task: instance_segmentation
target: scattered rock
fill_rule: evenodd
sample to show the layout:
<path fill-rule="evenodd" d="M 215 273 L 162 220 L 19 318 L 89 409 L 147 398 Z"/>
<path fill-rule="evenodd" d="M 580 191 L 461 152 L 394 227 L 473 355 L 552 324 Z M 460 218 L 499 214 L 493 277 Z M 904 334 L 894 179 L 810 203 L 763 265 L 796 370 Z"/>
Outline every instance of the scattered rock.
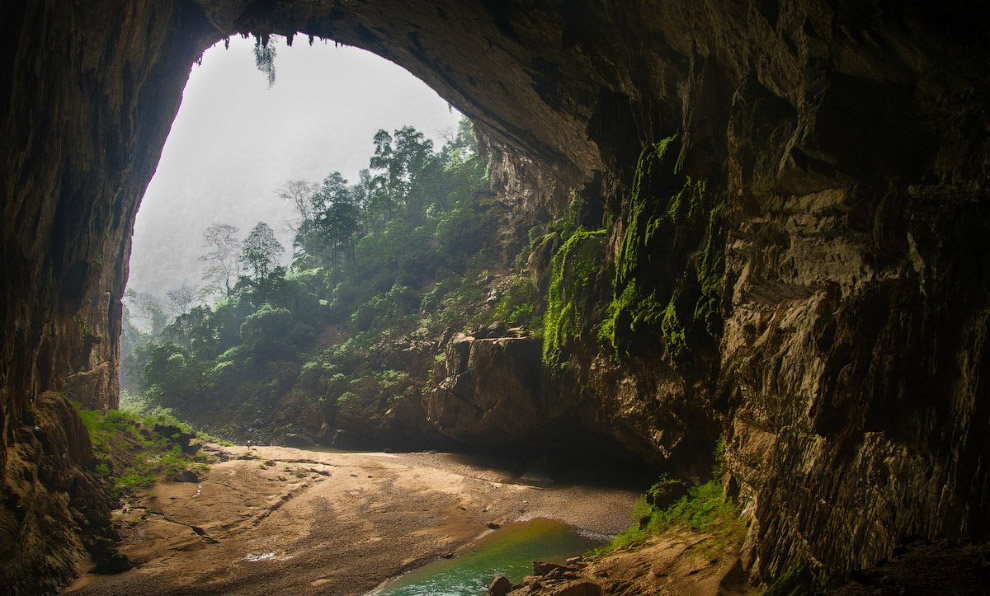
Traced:
<path fill-rule="evenodd" d="M 493 522 L 487 522 L 486 527 L 492 530 L 497 530 L 501 528 L 500 524 Z"/>
<path fill-rule="evenodd" d="M 545 435 L 545 421 L 547 417 L 541 384 L 540 368 L 542 343 L 530 338 L 491 337 L 486 339 L 460 335 L 447 346 L 445 354 L 445 377 L 439 383 L 435 391 L 424 394 L 422 404 L 427 416 L 444 436 L 471 444 L 527 446 Z"/>
<path fill-rule="evenodd" d="M 560 573 L 565 572 L 574 572 L 578 570 L 574 567 L 548 562 L 535 561 L 533 564 L 533 575 L 542 576 L 547 576 L 554 572 Z"/>
<path fill-rule="evenodd" d="M 178 482 L 182 482 L 197 483 L 200 479 L 197 473 L 192 470 L 185 469 L 187 470 L 181 470 L 176 472 L 171 476 L 171 480 Z"/>
<path fill-rule="evenodd" d="M 177 445 L 181 448 L 182 452 L 188 455 L 195 454 L 198 450 L 200 446 L 191 444 L 191 440 L 196 436 L 192 433 L 187 433 L 177 426 L 169 424 L 156 424 L 153 428 L 154 432 L 166 438 L 171 445 Z"/>
<path fill-rule="evenodd" d="M 115 542 L 104 538 L 98 538 L 92 543 L 91 552 L 96 563 L 96 568 L 99 573 L 108 574 L 116 574 L 131 569 L 133 565 L 127 556 L 117 551 Z"/>
<path fill-rule="evenodd" d="M 502 337 L 506 334 L 506 328 L 504 324 L 500 322 L 496 322 L 475 332 L 474 331 L 473 336 L 478 339 L 484 339 Z"/>
<path fill-rule="evenodd" d="M 453 552 L 448 552 L 444 554 L 442 558 L 446 559 L 450 559 L 454 557 Z"/>
<path fill-rule="evenodd" d="M 647 503 L 655 508 L 662 509 L 668 508 L 683 497 L 687 495 L 687 488 L 682 482 L 672 480 L 655 484 L 646 495 L 646 499 Z"/>

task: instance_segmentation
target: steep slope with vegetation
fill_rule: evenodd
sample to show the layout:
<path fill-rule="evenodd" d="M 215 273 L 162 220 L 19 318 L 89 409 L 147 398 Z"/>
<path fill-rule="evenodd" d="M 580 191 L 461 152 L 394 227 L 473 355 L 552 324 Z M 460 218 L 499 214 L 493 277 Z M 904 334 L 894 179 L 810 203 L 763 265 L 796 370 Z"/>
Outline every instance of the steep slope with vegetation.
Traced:
<path fill-rule="evenodd" d="M 445 332 L 483 319 L 488 309 L 477 282 L 505 260 L 493 249 L 501 209 L 494 201 L 470 123 L 464 121 L 456 137 L 439 150 L 410 127 L 375 135 L 375 153 L 358 183 L 351 185 L 334 171 L 321 184 L 287 183 L 285 193 L 299 211 L 291 266 L 278 265 L 281 248 L 263 221 L 240 243 L 234 230 L 216 224 L 207 231 L 213 303 L 193 306 L 129 351 L 123 361 L 140 374 L 132 390 L 154 406 L 172 408 L 183 417 L 226 436 L 261 442 L 300 432 L 324 442 L 416 446 L 434 442 L 418 399 L 433 367 L 437 344 Z M 231 237 L 217 245 L 218 230 Z M 151 319 L 164 318 L 152 308 Z"/>

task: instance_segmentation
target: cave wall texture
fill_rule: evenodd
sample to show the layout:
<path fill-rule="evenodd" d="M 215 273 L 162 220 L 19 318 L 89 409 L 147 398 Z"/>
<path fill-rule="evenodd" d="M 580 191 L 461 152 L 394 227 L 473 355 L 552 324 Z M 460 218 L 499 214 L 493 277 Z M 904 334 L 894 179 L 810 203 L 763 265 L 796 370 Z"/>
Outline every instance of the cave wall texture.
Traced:
<path fill-rule="evenodd" d="M 647 459 L 689 476 L 703 476 L 716 437 L 725 435 L 728 487 L 752 515 L 748 561 L 756 578 L 774 577 L 795 560 L 805 560 L 824 577 L 875 564 L 909 538 L 985 539 L 990 529 L 988 354 L 990 271 L 988 203 L 990 52 L 984 39 L 988 10 L 974 3 L 866 0 L 678 0 L 617 2 L 480 0 L 279 1 L 273 0 L 25 0 L 0 7 L 0 68 L 2 248 L 0 374 L 0 470 L 0 579 L 16 593 L 51 591 L 72 574 L 72 558 L 82 547 L 105 556 L 112 535 L 87 466 L 84 436 L 66 398 L 92 406 L 116 406 L 120 306 L 134 214 L 161 152 L 192 64 L 211 43 L 231 34 L 309 34 L 368 49 L 409 69 L 478 123 L 490 150 L 494 180 L 522 201 L 551 200 L 548 188 L 572 188 L 606 209 L 608 267 L 613 267 L 630 223 L 630 194 L 642 148 L 676 134 L 677 172 L 706 182 L 705 194 L 723 207 L 711 230 L 724 270 L 716 292 L 717 323 L 684 358 L 649 333 L 628 358 L 614 359 L 589 337 L 579 338 L 569 355 L 588 427 L 612 436 Z M 679 268 L 698 266 L 698 254 L 660 247 L 652 259 L 654 290 L 678 283 Z M 665 181 L 645 185 L 660 201 Z M 529 187 L 513 174 L 526 170 Z"/>

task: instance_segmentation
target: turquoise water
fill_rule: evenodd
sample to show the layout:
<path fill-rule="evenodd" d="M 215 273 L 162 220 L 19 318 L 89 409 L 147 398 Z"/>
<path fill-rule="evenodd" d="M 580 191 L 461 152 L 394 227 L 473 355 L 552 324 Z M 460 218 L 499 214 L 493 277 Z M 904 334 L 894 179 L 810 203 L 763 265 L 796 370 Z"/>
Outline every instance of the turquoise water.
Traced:
<path fill-rule="evenodd" d="M 404 575 L 373 594 L 377 596 L 478 596 L 487 593 L 488 586 L 495 577 L 503 574 L 515 583 L 532 572 L 532 562 L 536 560 L 555 562 L 561 562 L 604 543 L 604 537 L 598 539 L 583 535 L 575 528 L 554 520 L 540 518 L 522 522 L 510 523 L 480 539 L 469 548 L 452 558 L 435 561 Z"/>

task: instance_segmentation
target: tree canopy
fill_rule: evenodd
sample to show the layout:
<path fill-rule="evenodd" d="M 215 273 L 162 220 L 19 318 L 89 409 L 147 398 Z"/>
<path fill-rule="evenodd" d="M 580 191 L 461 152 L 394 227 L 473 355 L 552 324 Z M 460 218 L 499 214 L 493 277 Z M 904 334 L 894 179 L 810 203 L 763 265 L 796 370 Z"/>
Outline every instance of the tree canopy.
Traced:
<path fill-rule="evenodd" d="M 258 222 L 245 239 L 242 244 L 241 260 L 246 270 L 250 272 L 252 281 L 260 281 L 266 279 L 277 265 L 279 256 L 284 252 L 284 248 L 278 241 L 271 227 L 266 222 Z"/>

